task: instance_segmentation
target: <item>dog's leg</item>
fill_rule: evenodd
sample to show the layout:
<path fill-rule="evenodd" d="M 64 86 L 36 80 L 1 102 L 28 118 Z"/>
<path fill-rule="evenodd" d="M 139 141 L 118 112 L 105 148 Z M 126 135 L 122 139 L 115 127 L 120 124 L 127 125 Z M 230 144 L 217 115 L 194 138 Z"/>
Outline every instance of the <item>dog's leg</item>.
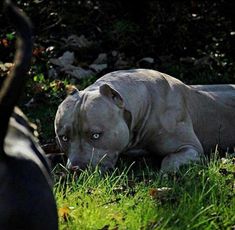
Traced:
<path fill-rule="evenodd" d="M 10 0 L 5 0 L 5 10 L 7 16 L 15 27 L 18 35 L 17 45 L 14 63 L 15 63 L 13 68 L 9 75 L 3 83 L 1 87 L 0 96 L 0 150 L 3 154 L 3 149 L 4 139 L 6 135 L 8 127 L 9 119 L 18 100 L 20 96 L 21 92 L 26 80 L 26 74 L 28 70 L 31 58 L 32 52 L 32 38 L 31 25 L 29 20 L 24 13 L 17 8 L 17 7 L 12 4 Z"/>
<path fill-rule="evenodd" d="M 196 162 L 200 160 L 200 158 L 201 154 L 194 148 L 190 146 L 185 146 L 175 153 L 172 153 L 163 158 L 161 165 L 161 170 L 164 172 L 175 172 L 179 170 L 180 166 L 188 164 L 191 162 Z"/>

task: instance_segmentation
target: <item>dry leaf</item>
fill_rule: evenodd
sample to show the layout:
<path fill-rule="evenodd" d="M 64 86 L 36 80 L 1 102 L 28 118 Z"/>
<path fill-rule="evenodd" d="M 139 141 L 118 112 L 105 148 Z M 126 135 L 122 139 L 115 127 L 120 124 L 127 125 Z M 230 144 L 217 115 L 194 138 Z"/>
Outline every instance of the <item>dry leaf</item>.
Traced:
<path fill-rule="evenodd" d="M 36 47 L 33 51 L 33 56 L 38 56 L 42 54 L 45 50 L 45 48 L 43 47 Z"/>
<path fill-rule="evenodd" d="M 149 190 L 149 194 L 152 198 L 162 200 L 160 199 L 165 199 L 169 196 L 169 192 L 172 191 L 172 188 L 164 187 L 160 188 L 150 188 Z"/>
<path fill-rule="evenodd" d="M 58 213 L 59 217 L 63 219 L 64 221 L 68 221 L 69 214 L 70 210 L 69 207 L 65 206 L 63 207 L 62 207 L 58 209 Z"/>
<path fill-rule="evenodd" d="M 9 43 L 7 39 L 2 39 L 1 42 L 2 45 L 7 48 L 9 45 Z"/>
<path fill-rule="evenodd" d="M 70 84 L 68 85 L 66 85 L 66 91 L 67 95 L 71 94 L 75 91 L 77 91 L 77 89 L 74 85 Z"/>

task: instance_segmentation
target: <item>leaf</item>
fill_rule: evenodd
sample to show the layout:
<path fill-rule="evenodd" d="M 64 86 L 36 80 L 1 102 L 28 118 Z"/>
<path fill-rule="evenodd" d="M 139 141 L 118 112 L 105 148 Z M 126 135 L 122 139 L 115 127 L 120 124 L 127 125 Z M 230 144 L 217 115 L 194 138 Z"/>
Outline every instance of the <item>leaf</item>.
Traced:
<path fill-rule="evenodd" d="M 37 83 L 33 86 L 34 92 L 35 94 L 40 93 L 44 91 L 44 87 L 43 84 L 39 83 Z"/>
<path fill-rule="evenodd" d="M 62 207 L 58 209 L 58 213 L 59 217 L 63 219 L 64 221 L 68 221 L 70 211 L 69 207 L 65 206 L 63 207 Z"/>
<path fill-rule="evenodd" d="M 66 93 L 69 95 L 70 94 L 76 90 L 76 87 L 73 85 L 70 84 L 66 85 Z"/>
<path fill-rule="evenodd" d="M 40 56 L 45 50 L 45 48 L 43 47 L 36 47 L 33 51 L 33 56 Z"/>
<path fill-rule="evenodd" d="M 2 39 L 0 43 L 6 48 L 9 46 L 9 43 L 7 39 Z"/>
<path fill-rule="evenodd" d="M 157 188 L 150 188 L 149 190 L 149 194 L 152 198 L 156 198 L 157 194 Z"/>
<path fill-rule="evenodd" d="M 166 200 L 171 199 L 170 194 L 170 193 L 172 190 L 172 188 L 164 187 L 160 188 L 150 188 L 149 190 L 149 194 L 153 199 L 162 200 Z"/>
<path fill-rule="evenodd" d="M 44 83 L 45 82 L 45 78 L 43 73 L 38 73 L 40 74 L 35 75 L 33 79 L 35 82 Z"/>
<path fill-rule="evenodd" d="M 50 83 L 50 87 L 55 91 L 61 90 L 65 88 L 65 85 L 63 81 L 59 80 L 54 80 L 54 81 Z"/>
<path fill-rule="evenodd" d="M 15 34 L 13 33 L 10 33 L 6 34 L 6 37 L 8 41 L 11 41 L 15 39 Z"/>

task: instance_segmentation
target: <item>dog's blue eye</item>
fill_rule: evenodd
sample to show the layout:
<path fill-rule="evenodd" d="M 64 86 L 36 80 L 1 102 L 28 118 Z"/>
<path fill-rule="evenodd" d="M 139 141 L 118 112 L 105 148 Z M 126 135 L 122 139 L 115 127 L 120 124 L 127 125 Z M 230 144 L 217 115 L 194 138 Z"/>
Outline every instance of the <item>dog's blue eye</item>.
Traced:
<path fill-rule="evenodd" d="M 62 139 L 65 143 L 66 142 L 68 141 L 68 137 L 64 135 L 63 134 Z"/>
<path fill-rule="evenodd" d="M 100 137 L 100 133 L 95 133 L 93 134 L 92 135 L 92 139 L 94 140 L 98 140 Z"/>

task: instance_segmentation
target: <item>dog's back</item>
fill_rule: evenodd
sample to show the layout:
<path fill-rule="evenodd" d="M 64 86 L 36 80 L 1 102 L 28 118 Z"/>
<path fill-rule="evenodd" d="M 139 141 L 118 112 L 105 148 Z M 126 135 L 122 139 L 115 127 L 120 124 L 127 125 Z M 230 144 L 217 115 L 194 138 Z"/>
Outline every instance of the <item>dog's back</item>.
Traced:
<path fill-rule="evenodd" d="M 51 182 L 50 173 L 46 159 L 32 134 L 24 124 L 26 122 L 22 116 L 16 113 L 11 117 L 7 135 L 5 139 L 5 151 L 6 155 L 5 159 L 0 161 L 0 179 L 1 183 L 0 188 L 0 229 L 57 229 L 57 221 L 56 206 L 51 188 Z"/>
<path fill-rule="evenodd" d="M 24 84 L 24 80 L 31 58 L 31 51 L 32 47 L 30 26 L 25 16 L 15 7 L 8 1 L 6 8 L 8 13 L 18 28 L 18 34 L 20 37 L 18 41 L 17 53 L 15 59 L 15 66 L 11 73 L 7 78 L 1 87 L 0 98 L 0 230 L 21 229 L 46 229 L 51 230 L 58 229 L 56 205 L 51 187 L 50 170 L 48 166 L 47 161 L 32 132 L 30 126 L 22 113 L 18 110 L 13 111 L 15 104 L 16 104 Z"/>

